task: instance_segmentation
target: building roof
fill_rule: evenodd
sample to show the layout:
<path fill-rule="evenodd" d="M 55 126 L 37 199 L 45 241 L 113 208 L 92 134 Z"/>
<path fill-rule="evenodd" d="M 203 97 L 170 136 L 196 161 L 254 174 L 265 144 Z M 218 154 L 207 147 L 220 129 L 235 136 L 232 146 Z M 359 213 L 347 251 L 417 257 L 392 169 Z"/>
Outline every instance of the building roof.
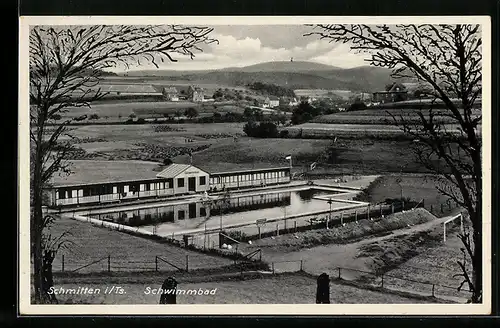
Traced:
<path fill-rule="evenodd" d="M 269 98 L 268 96 L 269 100 L 279 100 L 279 98 L 275 96 L 269 96 Z"/>
<path fill-rule="evenodd" d="M 161 178 L 173 178 L 188 169 L 192 165 L 184 164 L 175 164 L 175 163 L 170 165 L 162 171 L 157 174 L 156 177 Z"/>
<path fill-rule="evenodd" d="M 69 176 L 56 174 L 51 178 L 50 185 L 57 187 L 65 187 L 85 185 L 93 185 L 109 183 L 152 180 L 156 179 L 155 175 L 159 170 L 161 166 L 157 163 L 131 160 L 123 161 L 93 160 L 72 160 L 70 163 L 70 168 L 72 172 Z"/>
<path fill-rule="evenodd" d="M 169 94 L 177 94 L 178 92 L 176 87 L 164 87 L 163 92 Z"/>

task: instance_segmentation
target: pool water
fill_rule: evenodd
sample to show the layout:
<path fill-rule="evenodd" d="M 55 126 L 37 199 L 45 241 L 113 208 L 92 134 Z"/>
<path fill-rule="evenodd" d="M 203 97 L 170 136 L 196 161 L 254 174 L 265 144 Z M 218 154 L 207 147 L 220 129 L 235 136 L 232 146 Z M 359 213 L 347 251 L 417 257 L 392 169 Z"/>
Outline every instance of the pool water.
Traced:
<path fill-rule="evenodd" d="M 301 190 L 278 192 L 271 192 L 255 195 L 243 196 L 234 196 L 225 202 L 219 201 L 204 202 L 200 201 L 189 202 L 172 205 L 165 205 L 156 207 L 130 210 L 117 210 L 106 213 L 90 215 L 91 217 L 102 220 L 110 221 L 129 226 L 138 227 L 154 226 L 157 232 L 170 232 L 189 229 L 197 229 L 206 227 L 207 229 L 219 227 L 222 221 L 223 226 L 237 223 L 250 222 L 260 219 L 268 219 L 330 209 L 330 205 L 327 201 L 317 199 L 313 197 L 338 193 L 334 191 L 312 188 Z M 345 204 L 333 202 L 332 209 Z"/>

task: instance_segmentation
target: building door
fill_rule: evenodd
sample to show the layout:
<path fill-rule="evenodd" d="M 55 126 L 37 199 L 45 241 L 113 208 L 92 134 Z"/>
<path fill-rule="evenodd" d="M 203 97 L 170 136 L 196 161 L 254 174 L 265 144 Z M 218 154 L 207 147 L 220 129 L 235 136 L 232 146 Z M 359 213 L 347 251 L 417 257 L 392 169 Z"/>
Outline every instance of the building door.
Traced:
<path fill-rule="evenodd" d="M 194 177 L 189 177 L 188 180 L 188 191 L 196 191 L 196 178 Z"/>

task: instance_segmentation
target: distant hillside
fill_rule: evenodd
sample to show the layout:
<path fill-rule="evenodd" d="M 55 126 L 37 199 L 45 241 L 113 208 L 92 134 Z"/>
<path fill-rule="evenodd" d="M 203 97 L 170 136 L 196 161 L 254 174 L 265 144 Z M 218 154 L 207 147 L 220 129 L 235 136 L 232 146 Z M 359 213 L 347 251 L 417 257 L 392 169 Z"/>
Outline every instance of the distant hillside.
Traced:
<path fill-rule="evenodd" d="M 129 72 L 127 76 L 161 78 L 176 80 L 182 79 L 188 81 L 220 84 L 232 86 L 244 86 L 255 82 L 259 82 L 278 85 L 292 89 L 338 89 L 345 90 L 371 92 L 383 89 L 385 85 L 394 80 L 390 77 L 391 71 L 384 68 L 366 66 L 348 69 L 344 69 L 318 63 L 304 62 L 278 62 L 268 62 L 240 68 L 229 68 L 207 71 L 181 71 L 153 70 Z"/>
<path fill-rule="evenodd" d="M 290 73 L 297 72 L 320 71 L 326 71 L 330 70 L 341 69 L 334 66 L 319 63 L 303 61 L 277 61 L 275 62 L 266 62 L 239 68 L 227 68 L 220 70 L 223 71 L 252 72 L 286 72 Z"/>

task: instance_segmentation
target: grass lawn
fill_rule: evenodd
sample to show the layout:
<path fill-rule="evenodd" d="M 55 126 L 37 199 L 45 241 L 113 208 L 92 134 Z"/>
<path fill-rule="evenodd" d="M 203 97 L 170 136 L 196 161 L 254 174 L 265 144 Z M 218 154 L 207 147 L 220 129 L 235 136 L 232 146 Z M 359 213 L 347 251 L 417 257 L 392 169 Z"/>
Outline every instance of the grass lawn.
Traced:
<path fill-rule="evenodd" d="M 447 202 L 448 198 L 437 191 L 435 180 L 432 175 L 409 175 L 395 176 L 387 175 L 376 180 L 366 189 L 364 194 L 360 200 L 377 203 L 383 201 L 388 198 L 397 198 L 402 196 L 417 201 L 424 200 L 425 208 L 430 211 L 432 205 L 432 213 L 439 217 L 459 211 L 453 204 L 450 208 Z M 441 212 L 441 204 L 445 204 L 443 207 L 443 212 Z"/>
<path fill-rule="evenodd" d="M 447 242 L 442 242 L 443 229 L 442 225 L 437 226 L 424 235 L 389 239 L 382 242 L 371 244 L 361 253 L 363 257 L 373 260 L 372 266 L 382 270 L 387 274 L 384 278 L 384 284 L 393 289 L 413 290 L 430 295 L 432 291 L 432 284 L 436 284 L 435 289 L 436 295 L 451 296 L 465 298 L 470 296 L 465 285 L 462 292 L 456 291 L 463 278 L 453 276 L 461 271 L 456 261 L 464 259 L 460 249 L 463 245 L 457 236 L 459 227 L 448 224 L 450 230 L 447 234 Z M 403 280 L 410 279 L 415 281 Z"/>
<path fill-rule="evenodd" d="M 55 238 L 68 231 L 70 233 L 64 237 L 68 242 L 68 248 L 60 250 L 53 264 L 54 271 L 62 271 L 62 255 L 64 255 L 64 261 L 65 271 L 70 271 L 100 259 L 111 256 L 111 271 L 130 271 L 155 270 L 155 256 L 160 256 L 181 268 L 185 268 L 186 256 L 188 256 L 190 270 L 199 269 L 216 268 L 232 264 L 231 260 L 220 257 L 211 256 L 177 247 L 134 236 L 100 227 L 94 226 L 92 224 L 67 218 L 57 219 L 50 231 Z M 107 267 L 107 259 L 78 271 L 82 273 L 106 271 Z M 159 260 L 159 269 L 169 271 L 176 270 Z"/>
<path fill-rule="evenodd" d="M 314 304 L 316 295 L 316 279 L 298 274 L 292 275 L 281 275 L 260 279 L 194 283 L 180 283 L 177 289 L 202 289 L 215 290 L 214 295 L 177 295 L 177 304 Z M 112 295 L 101 293 L 97 295 L 58 295 L 60 302 L 100 304 L 159 304 L 159 295 L 145 294 L 146 287 L 159 288 L 162 282 L 160 279 L 156 284 L 121 284 L 126 294 L 120 295 Z M 330 283 L 330 299 L 332 303 L 343 304 L 353 304 L 388 303 L 397 304 L 420 303 L 429 303 L 427 301 L 374 291 L 362 289 L 346 285 Z M 109 285 L 103 284 L 79 285 L 56 285 L 56 287 L 71 288 L 82 287 L 99 288 L 103 291 Z"/>
<path fill-rule="evenodd" d="M 248 168 L 251 168 L 252 163 L 268 164 L 270 166 L 289 166 L 289 161 L 284 159 L 288 155 L 293 155 L 293 161 L 313 163 L 324 151 L 331 141 L 325 140 L 304 140 L 282 139 L 258 139 L 243 137 L 235 141 L 214 144 L 208 149 L 195 154 L 193 157 L 193 164 L 223 163 L 248 164 Z"/>

